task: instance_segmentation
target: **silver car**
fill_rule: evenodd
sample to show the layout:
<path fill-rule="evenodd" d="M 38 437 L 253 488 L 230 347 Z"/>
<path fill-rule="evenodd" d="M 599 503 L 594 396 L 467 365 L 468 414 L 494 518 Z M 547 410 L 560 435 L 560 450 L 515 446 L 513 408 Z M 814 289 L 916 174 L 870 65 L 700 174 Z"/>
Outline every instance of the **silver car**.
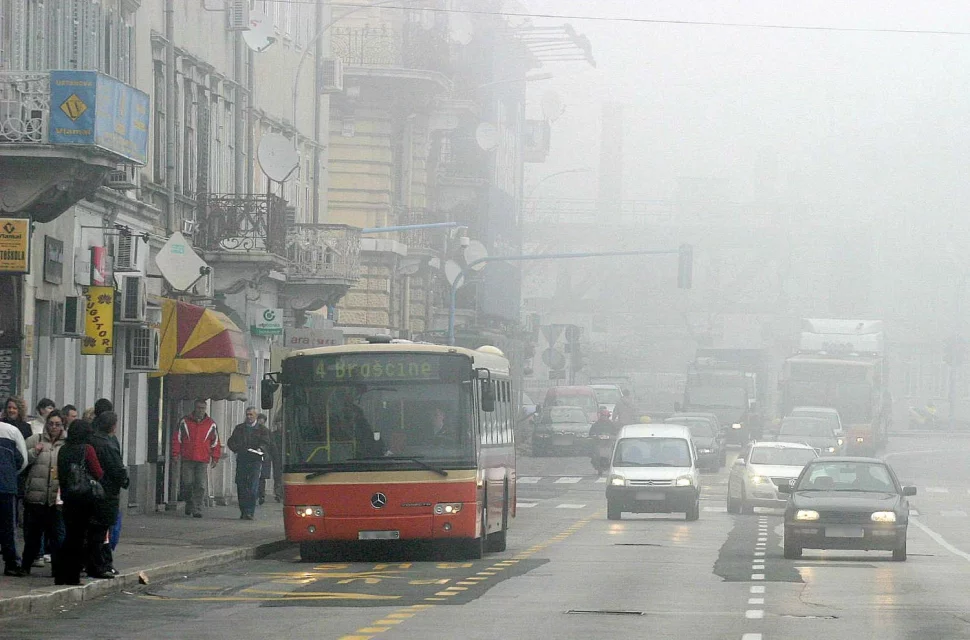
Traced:
<path fill-rule="evenodd" d="M 787 417 L 782 420 L 775 439 L 782 442 L 794 442 L 801 443 L 811 446 L 822 456 L 833 456 L 842 455 L 844 446 L 844 438 L 837 435 L 828 421 L 816 418 L 798 417 Z"/>
<path fill-rule="evenodd" d="M 787 486 L 798 477 L 805 465 L 819 456 L 813 447 L 802 443 L 774 442 L 763 442 L 754 443 L 743 449 L 731 469 L 728 480 L 727 509 L 729 513 L 752 513 L 754 507 L 784 508 L 787 502 L 787 494 L 779 494 L 778 487 L 783 484 Z"/>

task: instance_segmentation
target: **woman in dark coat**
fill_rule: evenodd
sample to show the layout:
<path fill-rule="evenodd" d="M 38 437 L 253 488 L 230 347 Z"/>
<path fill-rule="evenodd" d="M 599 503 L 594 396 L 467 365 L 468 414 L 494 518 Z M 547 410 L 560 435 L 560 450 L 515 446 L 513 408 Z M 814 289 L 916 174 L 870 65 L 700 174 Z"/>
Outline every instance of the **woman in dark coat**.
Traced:
<path fill-rule="evenodd" d="M 55 585 L 79 585 L 82 566 L 90 563 L 88 555 L 100 552 L 99 545 L 91 549 L 87 543 L 91 520 L 96 506 L 86 502 L 76 503 L 68 497 L 62 495 L 63 503 L 63 513 L 66 535 L 55 568 Z M 58 478 L 69 478 L 71 464 L 83 464 L 91 476 L 98 480 L 102 480 L 103 474 L 95 449 L 89 444 L 93 431 L 90 422 L 76 419 L 72 424 L 65 443 L 60 449 L 57 459 Z M 90 577 L 107 577 L 94 575 Z"/>
<path fill-rule="evenodd" d="M 94 418 L 94 433 L 91 440 L 104 474 L 102 481 L 105 497 L 93 515 L 89 537 L 89 544 L 98 546 L 99 552 L 88 555 L 91 561 L 87 568 L 88 576 L 109 578 L 113 576 L 113 561 L 110 545 L 105 544 L 109 529 L 117 522 L 120 505 L 120 491 L 129 486 L 129 477 L 116 441 L 113 437 L 118 423 L 117 413 L 111 411 L 105 411 Z"/>

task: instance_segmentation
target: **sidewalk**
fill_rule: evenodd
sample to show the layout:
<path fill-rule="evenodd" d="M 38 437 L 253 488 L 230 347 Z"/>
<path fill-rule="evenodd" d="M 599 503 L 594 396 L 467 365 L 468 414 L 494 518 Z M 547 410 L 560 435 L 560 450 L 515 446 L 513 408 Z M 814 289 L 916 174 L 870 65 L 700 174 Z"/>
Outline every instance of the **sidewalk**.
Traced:
<path fill-rule="evenodd" d="M 209 507 L 201 520 L 170 512 L 161 512 L 125 516 L 119 545 L 114 554 L 114 563 L 120 574 L 114 580 L 93 580 L 82 578 L 82 586 L 54 586 L 50 566 L 32 568 L 32 576 L 23 578 L 0 577 L 0 618 L 23 615 L 38 611 L 50 611 L 56 606 L 95 598 L 108 593 L 138 586 L 138 573 L 143 571 L 151 582 L 177 575 L 183 575 L 211 567 L 271 554 L 285 546 L 282 518 L 282 505 L 272 500 L 257 508 L 255 521 L 240 521 L 237 505 Z M 18 552 L 22 552 L 22 540 L 18 540 Z"/>

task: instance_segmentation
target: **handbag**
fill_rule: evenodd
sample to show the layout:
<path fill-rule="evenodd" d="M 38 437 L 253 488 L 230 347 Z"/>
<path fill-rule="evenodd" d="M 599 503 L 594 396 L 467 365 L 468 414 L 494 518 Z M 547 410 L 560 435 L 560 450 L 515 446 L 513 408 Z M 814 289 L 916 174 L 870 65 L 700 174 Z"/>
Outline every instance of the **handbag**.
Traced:
<path fill-rule="evenodd" d="M 67 476 L 61 483 L 61 492 L 63 497 L 69 501 L 81 503 L 97 503 L 105 500 L 105 491 L 100 482 L 91 476 L 83 462 L 73 462 L 69 464 Z"/>

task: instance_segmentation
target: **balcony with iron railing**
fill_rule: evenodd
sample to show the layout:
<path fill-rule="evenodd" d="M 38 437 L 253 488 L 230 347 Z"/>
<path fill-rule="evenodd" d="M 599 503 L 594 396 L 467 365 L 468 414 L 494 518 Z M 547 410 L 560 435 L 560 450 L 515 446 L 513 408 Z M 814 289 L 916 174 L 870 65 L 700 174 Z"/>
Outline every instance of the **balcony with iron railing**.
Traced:
<path fill-rule="evenodd" d="M 50 222 L 79 200 L 91 196 L 102 184 L 106 176 L 118 170 L 120 165 L 143 165 L 147 146 L 148 113 L 146 96 L 132 87 L 91 71 L 55 72 L 70 75 L 61 79 L 56 92 L 52 92 L 52 74 L 47 72 L 1 71 L 0 77 L 0 214 L 30 217 L 35 222 Z M 128 112 L 111 101 L 113 97 L 130 108 Z"/>
<path fill-rule="evenodd" d="M 361 237 L 360 228 L 338 224 L 294 224 L 287 227 L 286 240 L 286 256 L 288 260 L 288 280 L 292 282 L 310 282 L 318 280 L 326 280 L 351 285 L 360 278 L 360 257 Z"/>
<path fill-rule="evenodd" d="M 198 230 L 195 237 L 195 245 L 206 252 L 234 254 L 269 254 L 284 257 L 286 242 L 285 199 L 271 194 L 207 194 L 197 195 L 198 213 Z"/>
<path fill-rule="evenodd" d="M 355 27 L 334 27 L 331 31 L 331 48 L 333 56 L 342 59 L 346 73 L 355 74 L 357 70 L 391 68 L 406 70 L 435 72 L 447 78 L 453 74 L 450 39 L 446 28 L 438 27 L 425 28 L 420 23 L 410 21 L 395 29 L 387 25 Z"/>
<path fill-rule="evenodd" d="M 410 251 L 429 253 L 440 251 L 443 247 L 443 239 L 448 229 L 434 228 L 427 228 L 423 229 L 410 229 L 401 232 L 401 241 L 408 246 Z M 397 224 L 404 226 L 429 224 L 443 222 L 438 214 L 424 209 L 413 209 L 401 208 L 396 210 Z"/>

